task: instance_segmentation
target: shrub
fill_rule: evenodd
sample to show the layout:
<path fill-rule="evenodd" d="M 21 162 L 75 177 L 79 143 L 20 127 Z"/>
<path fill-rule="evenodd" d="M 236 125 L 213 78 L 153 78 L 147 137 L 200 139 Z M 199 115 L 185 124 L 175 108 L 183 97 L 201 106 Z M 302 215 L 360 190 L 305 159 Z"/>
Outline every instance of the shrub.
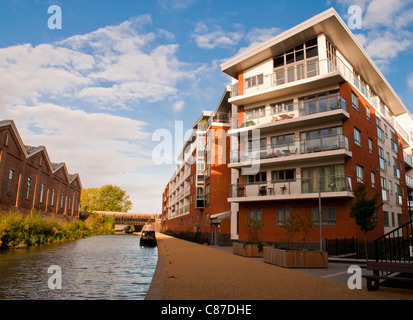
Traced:
<path fill-rule="evenodd" d="M 103 217 L 96 215 L 92 215 L 85 221 L 75 219 L 70 222 L 62 223 L 55 218 L 51 217 L 47 217 L 42 214 L 33 212 L 27 215 L 17 212 L 5 214 L 0 212 L 0 249 L 34 246 L 65 240 L 72 240 L 100 234 L 110 234 L 114 233 L 113 227 L 114 221 L 114 217 Z"/>

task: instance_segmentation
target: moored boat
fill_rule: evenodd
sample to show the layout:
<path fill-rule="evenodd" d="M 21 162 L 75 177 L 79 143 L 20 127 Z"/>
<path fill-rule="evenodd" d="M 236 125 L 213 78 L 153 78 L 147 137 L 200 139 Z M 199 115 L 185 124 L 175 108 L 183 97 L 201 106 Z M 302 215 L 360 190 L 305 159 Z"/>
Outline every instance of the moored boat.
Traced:
<path fill-rule="evenodd" d="M 144 230 L 141 232 L 140 241 L 140 246 L 142 246 L 153 247 L 157 245 L 156 237 L 155 235 L 155 231 L 149 230 Z"/>

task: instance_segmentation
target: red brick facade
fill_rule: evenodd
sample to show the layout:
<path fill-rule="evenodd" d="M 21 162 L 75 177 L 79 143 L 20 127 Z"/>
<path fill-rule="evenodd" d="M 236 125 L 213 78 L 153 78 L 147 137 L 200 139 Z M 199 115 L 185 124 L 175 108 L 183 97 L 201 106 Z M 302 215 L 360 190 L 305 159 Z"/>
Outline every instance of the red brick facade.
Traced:
<path fill-rule="evenodd" d="M 0 122 L 0 209 L 7 210 L 11 208 L 61 214 L 78 217 L 79 213 L 80 196 L 82 187 L 80 179 L 78 174 L 69 174 L 64 163 L 55 164 L 51 163 L 45 147 L 33 147 L 24 145 L 13 121 L 7 120 Z"/>

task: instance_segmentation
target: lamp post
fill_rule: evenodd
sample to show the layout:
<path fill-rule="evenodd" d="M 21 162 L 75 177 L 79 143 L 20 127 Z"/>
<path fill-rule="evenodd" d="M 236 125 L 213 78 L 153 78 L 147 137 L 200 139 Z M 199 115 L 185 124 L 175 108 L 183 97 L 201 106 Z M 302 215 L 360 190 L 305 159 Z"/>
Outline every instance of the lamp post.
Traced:
<path fill-rule="evenodd" d="M 322 219 L 321 202 L 321 188 L 322 184 L 321 177 L 319 177 L 319 222 L 320 240 L 320 251 L 324 250 L 323 249 L 322 226 Z M 327 185 L 331 188 L 333 188 L 336 186 L 334 182 L 331 182 Z"/>

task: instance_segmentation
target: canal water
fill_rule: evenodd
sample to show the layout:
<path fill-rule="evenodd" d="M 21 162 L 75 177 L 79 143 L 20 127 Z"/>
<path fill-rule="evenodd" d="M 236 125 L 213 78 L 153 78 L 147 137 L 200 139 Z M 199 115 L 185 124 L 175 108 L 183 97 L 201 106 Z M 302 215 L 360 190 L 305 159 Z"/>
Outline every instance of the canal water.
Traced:
<path fill-rule="evenodd" d="M 143 300 L 150 285 L 157 262 L 158 254 L 157 248 L 143 248 L 139 246 L 139 236 L 133 235 L 102 235 L 59 244 L 46 245 L 24 249 L 0 251 L 0 299 L 31 299 L 58 300 L 63 299 L 78 300 L 100 299 L 127 300 Z M 61 271 L 61 288 L 49 289 L 49 283 L 52 287 L 58 285 L 58 281 L 54 280 L 59 274 L 56 267 L 52 267 L 49 274 L 48 269 L 52 266 L 59 266 Z"/>

